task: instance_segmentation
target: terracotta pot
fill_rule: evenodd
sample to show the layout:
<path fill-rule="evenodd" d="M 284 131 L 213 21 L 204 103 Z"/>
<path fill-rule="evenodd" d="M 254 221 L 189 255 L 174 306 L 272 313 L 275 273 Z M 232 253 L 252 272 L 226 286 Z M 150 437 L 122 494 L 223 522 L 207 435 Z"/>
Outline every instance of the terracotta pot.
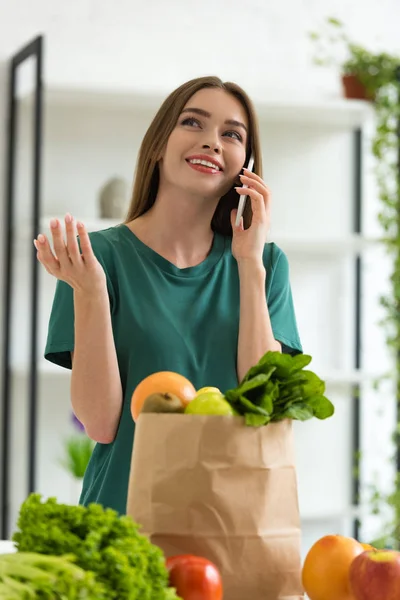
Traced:
<path fill-rule="evenodd" d="M 367 91 L 363 84 L 361 83 L 356 75 L 348 74 L 342 74 L 342 81 L 344 92 L 345 97 L 349 99 L 353 99 L 373 101 L 374 97 L 369 93 Z"/>

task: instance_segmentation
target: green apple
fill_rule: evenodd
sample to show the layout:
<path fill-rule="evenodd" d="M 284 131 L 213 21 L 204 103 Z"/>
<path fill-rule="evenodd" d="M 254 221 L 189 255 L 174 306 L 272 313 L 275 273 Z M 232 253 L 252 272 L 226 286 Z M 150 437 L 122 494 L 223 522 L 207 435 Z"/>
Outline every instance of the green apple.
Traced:
<path fill-rule="evenodd" d="M 204 393 L 213 392 L 218 393 L 221 395 L 222 395 L 221 391 L 217 388 L 208 386 L 210 387 L 203 387 L 196 391 L 196 396 L 198 396 Z"/>
<path fill-rule="evenodd" d="M 230 404 L 225 399 L 223 395 L 219 392 L 205 392 L 195 397 L 192 401 L 191 400 L 185 409 L 185 414 L 210 415 L 234 415 L 234 411 Z"/>

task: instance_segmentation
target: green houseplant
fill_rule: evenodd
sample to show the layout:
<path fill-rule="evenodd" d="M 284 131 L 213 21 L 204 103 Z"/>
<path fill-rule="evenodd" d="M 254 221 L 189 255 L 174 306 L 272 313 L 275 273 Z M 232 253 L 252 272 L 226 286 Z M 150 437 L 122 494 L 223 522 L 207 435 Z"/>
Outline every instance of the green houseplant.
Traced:
<path fill-rule="evenodd" d="M 94 443 L 87 435 L 83 426 L 73 413 L 72 420 L 74 433 L 67 437 L 64 443 L 64 455 L 60 463 L 71 476 L 72 497 L 71 500 L 74 503 L 79 500 L 83 478 L 94 448 Z"/>
<path fill-rule="evenodd" d="M 396 81 L 396 70 L 400 64 L 400 58 L 384 52 L 374 53 L 363 46 L 354 42 L 349 38 L 341 21 L 333 17 L 328 17 L 324 24 L 324 29 L 320 32 L 310 32 L 310 37 L 314 45 L 314 64 L 327 67 L 334 66 L 340 68 L 344 91 L 346 98 L 376 101 L 380 102 L 376 95 L 385 95 Z"/>
<path fill-rule="evenodd" d="M 391 378 L 395 389 L 398 419 L 400 419 L 400 177 L 399 173 L 400 163 L 400 57 L 383 52 L 375 53 L 352 41 L 346 33 L 342 22 L 330 16 L 325 22 L 325 30 L 321 32 L 311 32 L 310 37 L 314 45 L 314 64 L 322 66 L 335 66 L 340 69 L 345 98 L 368 100 L 374 108 L 375 118 L 375 131 L 373 135 L 371 148 L 375 161 L 375 172 L 380 205 L 378 218 L 383 231 L 382 242 L 391 260 L 390 286 L 388 294 L 379 299 L 384 311 L 384 317 L 381 323 L 385 330 L 387 344 L 392 354 L 394 366 L 382 379 Z M 397 473 L 391 494 L 382 496 L 376 488 L 372 488 L 371 503 L 372 512 L 378 514 L 385 507 L 391 509 L 392 518 L 388 521 L 380 539 L 372 541 L 375 546 L 400 549 L 400 473 Z M 393 434 L 394 446 L 394 459 L 397 466 L 397 458 L 400 454 L 400 423 L 397 423 Z"/>

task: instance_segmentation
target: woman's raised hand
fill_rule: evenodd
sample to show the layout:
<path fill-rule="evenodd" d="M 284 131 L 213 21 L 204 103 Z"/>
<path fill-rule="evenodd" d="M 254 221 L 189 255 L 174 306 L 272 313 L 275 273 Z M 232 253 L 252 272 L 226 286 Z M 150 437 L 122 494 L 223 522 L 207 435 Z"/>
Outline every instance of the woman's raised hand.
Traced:
<path fill-rule="evenodd" d="M 37 257 L 48 273 L 60 280 L 66 282 L 76 291 L 93 294 L 104 291 L 106 287 L 106 277 L 103 269 L 93 252 L 88 233 L 83 223 L 76 223 L 71 215 L 67 214 L 65 218 L 65 228 L 66 232 L 65 239 L 61 223 L 56 219 L 50 220 L 50 227 L 53 245 L 53 250 L 47 237 L 40 233 L 34 243 L 37 250 Z M 79 235 L 81 251 L 78 244 L 77 234 Z"/>

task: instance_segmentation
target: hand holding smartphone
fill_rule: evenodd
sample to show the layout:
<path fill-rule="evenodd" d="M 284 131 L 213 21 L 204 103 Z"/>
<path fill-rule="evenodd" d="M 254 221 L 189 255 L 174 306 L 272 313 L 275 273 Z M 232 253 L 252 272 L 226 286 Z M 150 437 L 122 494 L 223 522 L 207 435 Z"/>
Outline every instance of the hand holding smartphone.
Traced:
<path fill-rule="evenodd" d="M 235 225 L 238 226 L 240 225 L 240 221 L 243 215 L 246 204 L 247 195 L 240 195 L 239 200 L 238 208 Z M 253 171 L 254 165 L 254 159 L 253 154 L 251 154 L 247 167 L 248 171 Z M 241 187 L 247 187 L 246 183 Z"/>

